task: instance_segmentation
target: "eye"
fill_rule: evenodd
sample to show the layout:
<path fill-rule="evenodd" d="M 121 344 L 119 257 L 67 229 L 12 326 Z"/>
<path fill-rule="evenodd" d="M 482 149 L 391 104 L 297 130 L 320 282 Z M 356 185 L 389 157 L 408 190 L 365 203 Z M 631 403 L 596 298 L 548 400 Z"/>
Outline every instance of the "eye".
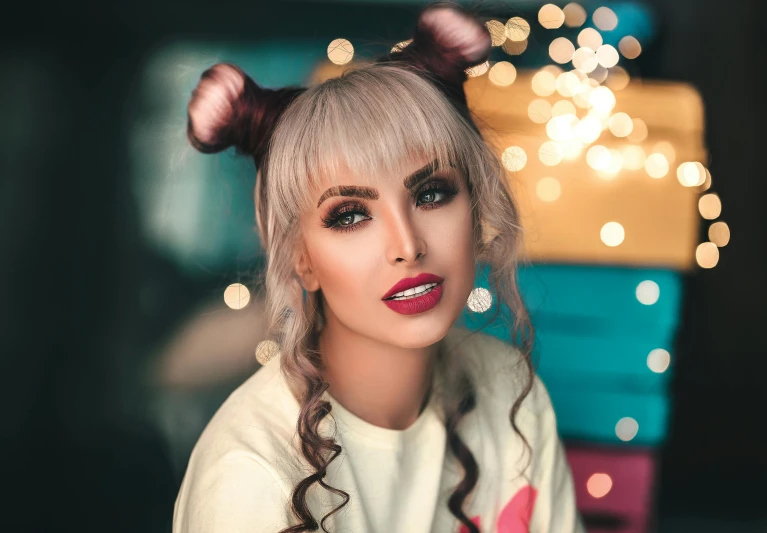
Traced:
<path fill-rule="evenodd" d="M 369 221 L 370 211 L 361 203 L 353 202 L 348 204 L 343 204 L 332 211 L 323 221 L 323 227 L 342 232 L 353 231 L 365 224 L 365 216 Z M 426 210 L 438 208 L 448 203 L 459 193 L 459 189 L 451 179 L 441 178 L 431 182 L 413 196 L 416 201 L 416 207 Z"/>

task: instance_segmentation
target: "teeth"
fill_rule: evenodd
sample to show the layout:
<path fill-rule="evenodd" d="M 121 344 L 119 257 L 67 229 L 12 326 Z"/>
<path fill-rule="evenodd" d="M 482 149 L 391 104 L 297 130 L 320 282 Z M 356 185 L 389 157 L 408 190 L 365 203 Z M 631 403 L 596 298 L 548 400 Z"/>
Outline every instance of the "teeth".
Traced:
<path fill-rule="evenodd" d="M 388 299 L 406 299 L 409 297 L 419 296 L 423 293 L 429 292 L 434 287 L 438 284 L 436 282 L 427 284 L 412 288 L 405 291 L 394 294 Z"/>

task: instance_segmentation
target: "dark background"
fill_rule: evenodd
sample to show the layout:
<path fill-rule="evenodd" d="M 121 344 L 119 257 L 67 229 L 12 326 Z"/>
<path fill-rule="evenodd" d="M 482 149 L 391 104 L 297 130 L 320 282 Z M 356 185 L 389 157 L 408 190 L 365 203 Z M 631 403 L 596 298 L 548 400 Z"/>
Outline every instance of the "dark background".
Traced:
<path fill-rule="evenodd" d="M 0 88 L 2 170 L 0 181 L 0 397 L 3 510 L 0 520 L 1 531 L 169 531 L 173 505 L 180 481 L 171 468 L 168 447 L 144 415 L 145 389 L 139 373 L 151 346 L 222 281 L 223 275 L 193 281 L 143 243 L 129 186 L 128 125 L 138 112 L 136 76 L 155 49 L 176 38 L 258 38 L 337 34 L 385 40 L 409 30 L 419 5 L 274 2 L 141 1 L 93 4 L 17 3 L 2 16 Z M 765 252 L 767 248 L 764 85 L 766 5 L 755 0 L 653 0 L 660 24 L 658 37 L 637 60 L 645 77 L 691 82 L 705 101 L 707 147 L 716 191 L 722 198 L 732 238 L 715 269 L 694 271 L 686 276 L 684 311 L 672 387 L 673 411 L 669 436 L 662 452 L 658 505 L 660 531 L 756 531 L 767 501 L 767 369 Z M 540 3 L 493 3 L 499 15 L 520 12 L 532 18 Z M 153 294 L 149 306 L 140 295 Z"/>

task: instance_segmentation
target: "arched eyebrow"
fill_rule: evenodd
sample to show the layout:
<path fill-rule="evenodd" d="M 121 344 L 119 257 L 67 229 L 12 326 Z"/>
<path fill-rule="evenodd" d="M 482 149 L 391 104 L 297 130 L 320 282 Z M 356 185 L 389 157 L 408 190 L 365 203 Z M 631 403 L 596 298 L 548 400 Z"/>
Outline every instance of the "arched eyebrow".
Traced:
<path fill-rule="evenodd" d="M 330 187 L 321 195 L 317 205 L 318 209 L 325 200 L 335 196 L 356 197 L 366 199 L 378 200 L 379 196 L 378 190 L 372 187 L 356 186 L 342 186 Z M 437 159 L 431 162 L 416 171 L 405 178 L 403 184 L 409 191 L 413 191 L 424 181 L 433 175 L 439 168 Z"/>

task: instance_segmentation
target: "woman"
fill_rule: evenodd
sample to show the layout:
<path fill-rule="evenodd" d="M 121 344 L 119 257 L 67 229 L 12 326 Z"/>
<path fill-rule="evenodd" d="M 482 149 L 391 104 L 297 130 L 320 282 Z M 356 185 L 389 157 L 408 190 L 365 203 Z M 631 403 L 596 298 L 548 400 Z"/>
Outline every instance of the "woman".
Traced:
<path fill-rule="evenodd" d="M 219 63 L 204 73 L 189 105 L 189 139 L 202 152 L 216 152 L 233 145 L 254 157 L 259 170 L 256 199 L 258 229 L 268 259 L 265 277 L 268 328 L 277 350 L 268 362 L 232 394 L 209 423 L 194 449 L 175 507 L 173 531 L 198 533 L 327 531 L 432 533 L 457 532 L 580 532 L 570 472 L 564 458 L 550 401 L 530 362 L 531 329 L 516 286 L 516 260 L 520 246 L 519 216 L 497 155 L 485 143 L 467 109 L 463 86 L 466 69 L 488 59 L 491 44 L 485 25 L 457 5 L 439 3 L 422 10 L 412 43 L 373 63 L 310 88 L 262 89 L 235 65 Z M 517 347 L 480 332 L 455 325 L 471 293 L 479 260 L 489 264 L 496 296 L 495 317 L 503 304 L 514 313 Z"/>

